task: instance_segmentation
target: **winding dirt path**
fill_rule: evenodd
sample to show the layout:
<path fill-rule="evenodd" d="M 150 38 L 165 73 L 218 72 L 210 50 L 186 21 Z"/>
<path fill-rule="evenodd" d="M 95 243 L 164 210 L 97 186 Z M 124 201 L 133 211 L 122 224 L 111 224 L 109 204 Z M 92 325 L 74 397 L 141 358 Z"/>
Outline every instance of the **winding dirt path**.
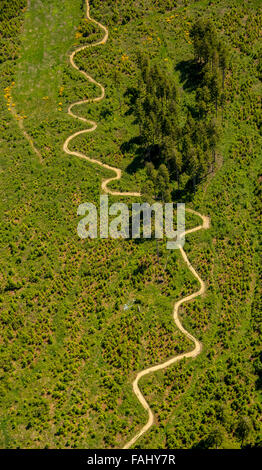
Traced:
<path fill-rule="evenodd" d="M 188 352 L 175 356 L 160 364 L 148 368 L 138 373 L 133 383 L 133 390 L 143 407 L 148 413 L 148 421 L 143 427 L 124 447 L 124 449 L 128 449 L 153 425 L 154 419 L 153 413 L 139 388 L 138 383 L 141 378 L 149 374 L 168 367 L 184 358 L 195 358 L 201 351 L 202 346 L 200 342 L 184 328 L 180 321 L 178 314 L 179 307 L 184 303 L 194 299 L 204 293 L 206 289 L 206 286 L 204 282 L 197 273 L 189 261 L 185 252 L 181 246 L 180 251 L 183 258 L 188 267 L 194 276 L 198 281 L 200 285 L 200 289 L 196 292 L 178 301 L 174 304 L 173 315 L 174 321 L 180 331 L 189 339 L 194 343 L 194 349 Z M 202 224 L 192 229 L 185 231 L 185 235 L 195 232 L 202 229 L 209 229 L 209 218 L 191 209 L 187 208 L 186 210 L 198 216 L 202 219 Z"/>
<path fill-rule="evenodd" d="M 74 61 L 75 55 L 82 50 L 107 43 L 108 35 L 108 29 L 97 21 L 90 17 L 90 10 L 89 1 L 86 0 L 86 18 L 98 26 L 104 31 L 104 35 L 102 39 L 96 43 L 79 47 L 70 56 L 70 62 L 73 67 L 83 75 L 90 82 L 96 85 L 100 90 L 100 94 L 97 98 L 83 100 L 75 102 L 69 106 L 68 111 L 69 115 L 90 125 L 90 128 L 76 132 L 68 137 L 63 145 L 63 149 L 67 154 L 76 156 L 114 172 L 115 176 L 106 179 L 102 181 L 102 189 L 105 193 L 117 196 L 130 196 L 137 197 L 142 195 L 136 192 L 125 192 L 113 191 L 108 188 L 108 185 L 111 181 L 120 180 L 122 173 L 120 169 L 103 163 L 99 160 L 90 158 L 84 154 L 69 149 L 70 142 L 77 136 L 95 131 L 97 127 L 97 123 L 77 115 L 71 110 L 76 106 L 88 103 L 101 101 L 105 95 L 105 91 L 104 87 L 76 65 Z M 202 346 L 200 342 L 184 328 L 179 319 L 178 312 L 180 306 L 184 303 L 190 301 L 203 294 L 207 287 L 189 261 L 185 252 L 181 246 L 180 251 L 183 258 L 189 269 L 200 284 L 200 289 L 196 292 L 177 301 L 174 306 L 173 313 L 174 321 L 180 331 L 189 339 L 193 342 L 194 347 L 191 351 L 175 356 L 160 364 L 148 368 L 138 373 L 133 383 L 133 390 L 141 404 L 148 414 L 148 421 L 142 428 L 123 448 L 128 449 L 153 425 L 154 419 L 153 413 L 139 388 L 138 382 L 142 377 L 159 370 L 164 369 L 184 358 L 195 358 L 201 351 Z M 209 218 L 191 209 L 187 208 L 185 210 L 199 216 L 202 220 L 202 224 L 192 229 L 186 231 L 185 235 L 195 232 L 202 229 L 208 229 L 210 225 Z"/>

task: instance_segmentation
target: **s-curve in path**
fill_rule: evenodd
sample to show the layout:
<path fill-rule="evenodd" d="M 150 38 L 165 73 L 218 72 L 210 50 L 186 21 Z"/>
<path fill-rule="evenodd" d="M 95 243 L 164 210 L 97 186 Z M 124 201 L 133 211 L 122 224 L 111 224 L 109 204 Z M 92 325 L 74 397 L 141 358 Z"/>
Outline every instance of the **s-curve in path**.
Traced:
<path fill-rule="evenodd" d="M 127 449 L 134 445 L 137 440 L 153 425 L 154 419 L 153 413 L 139 388 L 138 383 L 141 378 L 151 373 L 164 369 L 185 358 L 195 358 L 201 351 L 202 346 L 200 342 L 184 328 L 180 321 L 178 314 L 179 307 L 184 303 L 194 299 L 204 293 L 206 289 L 206 286 L 204 282 L 197 273 L 189 261 L 185 252 L 180 245 L 180 251 L 183 258 L 188 267 L 194 276 L 198 281 L 200 285 L 200 289 L 196 292 L 177 301 L 174 306 L 173 313 L 174 321 L 180 331 L 185 334 L 186 337 L 194 343 L 194 347 L 191 351 L 175 356 L 160 364 L 148 368 L 138 373 L 133 383 L 133 390 L 141 404 L 148 414 L 148 421 L 143 427 L 123 448 Z M 185 235 L 195 232 L 202 229 L 209 229 L 209 218 L 193 210 L 188 208 L 187 211 L 199 216 L 202 220 L 202 224 L 185 232 Z"/>
<path fill-rule="evenodd" d="M 102 189 L 105 193 L 117 196 L 130 196 L 137 197 L 142 195 L 140 193 L 132 192 L 125 192 L 113 191 L 108 188 L 108 184 L 112 181 L 121 179 L 122 170 L 103 163 L 97 159 L 93 159 L 79 152 L 70 150 L 69 147 L 70 142 L 77 136 L 95 131 L 97 127 L 97 123 L 77 115 L 71 110 L 76 106 L 88 103 L 101 101 L 105 95 L 105 90 L 103 86 L 75 64 L 74 58 L 77 53 L 82 50 L 100 45 L 105 44 L 108 38 L 108 31 L 106 27 L 90 17 L 90 9 L 88 0 L 86 0 L 86 18 L 101 28 L 104 33 L 103 38 L 96 43 L 79 47 L 70 56 L 70 62 L 73 67 L 83 75 L 90 82 L 95 84 L 100 90 L 100 95 L 95 98 L 78 101 L 70 105 L 68 109 L 68 114 L 75 118 L 87 123 L 90 127 L 87 129 L 76 132 L 67 138 L 62 148 L 67 154 L 76 156 L 114 172 L 116 176 L 103 180 L 102 185 Z M 133 390 L 142 406 L 148 413 L 148 421 L 143 427 L 124 447 L 124 449 L 130 448 L 153 424 L 154 417 L 151 409 L 140 390 L 138 385 L 140 378 L 156 371 L 166 368 L 184 358 L 192 358 L 197 356 L 201 351 L 201 343 L 183 327 L 179 319 L 178 312 L 179 306 L 205 293 L 206 286 L 204 282 L 197 273 L 190 263 L 184 250 L 180 246 L 180 251 L 183 258 L 188 267 L 200 285 L 200 289 L 196 292 L 182 299 L 175 303 L 174 308 L 173 315 L 175 323 L 180 331 L 184 333 L 186 337 L 194 343 L 194 348 L 190 351 L 171 358 L 161 364 L 150 367 L 138 373 L 133 383 Z M 202 219 L 202 224 L 185 232 L 185 235 L 195 232 L 199 230 L 209 228 L 209 218 L 191 209 L 185 209 L 198 216 Z"/>
<path fill-rule="evenodd" d="M 88 0 L 86 0 L 86 18 L 98 26 L 103 30 L 104 34 L 103 38 L 99 41 L 93 44 L 82 46 L 73 51 L 70 57 L 70 64 L 78 71 L 91 83 L 95 84 L 100 90 L 100 95 L 95 98 L 78 101 L 70 105 L 68 109 L 68 114 L 90 125 L 89 129 L 82 130 L 75 133 L 68 137 L 64 143 L 63 150 L 68 154 L 73 155 L 99 165 L 102 167 L 114 172 L 115 176 L 107 179 L 102 182 L 102 187 L 103 191 L 109 194 L 119 196 L 140 196 L 140 193 L 132 192 L 119 192 L 110 190 L 107 186 L 111 181 L 120 180 L 122 173 L 120 169 L 103 163 L 100 160 L 92 159 L 82 153 L 70 150 L 68 146 L 73 139 L 77 136 L 95 131 L 97 127 L 97 123 L 93 121 L 79 116 L 73 113 L 72 109 L 76 106 L 93 102 L 98 102 L 104 99 L 105 93 L 104 87 L 84 71 L 79 68 L 75 63 L 74 58 L 77 53 L 83 50 L 105 44 L 108 38 L 108 29 L 98 22 L 90 17 L 90 9 Z"/>

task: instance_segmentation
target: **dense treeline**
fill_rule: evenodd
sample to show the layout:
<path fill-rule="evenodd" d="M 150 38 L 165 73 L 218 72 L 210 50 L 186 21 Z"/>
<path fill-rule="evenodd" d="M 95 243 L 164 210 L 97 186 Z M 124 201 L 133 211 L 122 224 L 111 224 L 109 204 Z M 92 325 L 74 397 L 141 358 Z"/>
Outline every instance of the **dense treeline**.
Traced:
<path fill-rule="evenodd" d="M 160 69 L 159 65 L 150 63 L 148 56 L 139 53 L 138 62 L 141 76 L 137 88 L 127 90 L 126 95 L 129 100 L 129 113 L 133 114 L 139 127 L 141 143 L 144 149 L 144 158 L 157 167 L 162 164 L 167 167 L 170 179 L 177 182 L 179 188 L 181 181 L 192 181 L 194 187 L 210 170 L 214 164 L 220 129 L 218 118 L 218 106 L 223 103 L 223 90 L 225 82 L 225 76 L 228 65 L 228 56 L 227 49 L 223 42 L 219 40 L 213 24 L 209 21 L 198 20 L 193 26 L 190 33 L 193 41 L 195 60 L 194 64 L 197 83 L 195 109 L 188 107 L 186 122 L 181 126 L 182 117 L 179 104 L 179 93 L 178 88 L 173 79 Z"/>

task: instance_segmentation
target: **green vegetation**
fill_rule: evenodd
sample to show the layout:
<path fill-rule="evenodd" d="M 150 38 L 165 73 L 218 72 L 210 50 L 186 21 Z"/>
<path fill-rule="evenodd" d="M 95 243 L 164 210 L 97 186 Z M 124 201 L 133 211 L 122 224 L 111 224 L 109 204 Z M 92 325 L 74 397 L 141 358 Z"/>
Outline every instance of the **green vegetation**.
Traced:
<path fill-rule="evenodd" d="M 83 0 L 31 0 L 29 10 L 23 0 L 0 2 L 1 135 L 0 145 L 1 237 L 0 303 L 1 317 L 1 447 L 109 448 L 122 446 L 145 422 L 146 416 L 132 392 L 131 384 L 137 371 L 191 348 L 191 344 L 176 328 L 172 321 L 172 307 L 175 301 L 197 289 L 197 283 L 177 252 L 167 252 L 164 244 L 159 243 L 159 263 L 154 241 L 116 240 L 80 240 L 77 236 L 77 206 L 85 201 L 98 203 L 102 179 L 111 176 L 111 172 L 63 153 L 62 144 L 71 133 L 85 128 L 85 124 L 69 117 L 66 112 L 71 102 L 96 96 L 97 89 L 69 66 L 68 55 L 77 45 L 94 42 L 101 38 L 101 31 L 83 19 Z M 212 219 L 211 229 L 188 235 L 185 247 L 188 257 L 208 286 L 207 294 L 182 307 L 181 316 L 184 326 L 203 342 L 203 352 L 194 360 L 185 361 L 141 380 L 141 387 L 157 418 L 157 423 L 137 444 L 141 448 L 250 447 L 261 445 L 261 305 L 261 274 L 258 230 L 261 219 L 261 51 L 258 39 L 262 24 L 259 2 L 230 0 L 199 1 L 137 0 L 131 5 L 129 1 L 92 0 L 91 15 L 109 27 L 110 36 L 107 45 L 80 52 L 75 59 L 77 64 L 105 86 L 107 95 L 102 102 L 78 108 L 80 114 L 99 123 L 96 133 L 77 137 L 72 144 L 78 151 L 123 169 L 123 178 L 110 186 L 127 192 L 141 188 L 145 199 L 181 200 Z M 8 110 L 4 90 L 11 87 L 18 114 L 25 116 L 24 126 L 43 156 L 42 165 L 34 153 Z M 147 77 L 153 72 L 163 85 L 164 95 Z M 187 228 L 199 225 L 198 217 L 187 215 Z M 161 128 L 152 129 L 150 121 L 157 125 L 155 114 L 161 121 Z M 132 109 L 132 95 L 141 104 Z M 145 106 L 149 106 L 151 113 L 145 113 Z M 152 102 L 148 104 L 149 87 Z"/>
<path fill-rule="evenodd" d="M 216 151 L 219 135 L 219 125 L 214 118 L 213 110 L 215 106 L 215 117 L 218 118 L 218 103 L 222 103 L 222 88 L 224 88 L 225 76 L 227 69 L 227 51 L 223 42 L 218 40 L 215 29 L 211 22 L 200 20 L 192 25 L 191 34 L 193 39 L 195 60 L 190 65 L 187 74 L 192 84 L 197 83 L 195 107 L 185 105 L 187 116 L 185 124 L 181 128 L 181 114 L 178 110 L 178 90 L 175 83 L 165 74 L 161 71 L 158 64 L 150 65 L 149 58 L 143 54 L 138 54 L 138 62 L 141 73 L 138 83 L 138 87 L 130 89 L 126 93 L 130 100 L 129 109 L 139 127 L 139 136 L 138 140 L 142 146 L 141 155 L 145 158 L 158 165 L 163 169 L 163 164 L 167 165 L 170 175 L 177 183 L 178 189 L 181 185 L 181 178 L 185 189 L 185 182 L 193 181 L 194 186 L 203 176 L 207 176 L 209 170 L 215 162 Z"/>

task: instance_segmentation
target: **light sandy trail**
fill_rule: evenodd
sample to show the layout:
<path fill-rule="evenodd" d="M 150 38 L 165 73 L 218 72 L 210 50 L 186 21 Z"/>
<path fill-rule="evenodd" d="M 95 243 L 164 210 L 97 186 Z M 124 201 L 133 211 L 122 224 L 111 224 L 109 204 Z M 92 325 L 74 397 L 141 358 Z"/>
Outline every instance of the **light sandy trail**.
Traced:
<path fill-rule="evenodd" d="M 97 127 L 97 123 L 77 115 L 72 112 L 73 107 L 88 103 L 101 101 L 105 95 L 105 91 L 104 87 L 76 65 L 74 61 L 74 57 L 79 51 L 107 43 L 108 31 L 106 27 L 90 17 L 90 12 L 89 1 L 86 0 L 86 18 L 101 28 L 105 33 L 103 39 L 93 44 L 82 46 L 76 49 L 70 56 L 70 62 L 73 67 L 83 75 L 90 82 L 95 84 L 101 91 L 100 95 L 96 98 L 83 100 L 75 102 L 68 107 L 68 114 L 75 118 L 87 123 L 91 126 L 87 129 L 76 132 L 67 138 L 63 145 L 63 149 L 67 154 L 76 156 L 114 172 L 116 176 L 103 180 L 101 187 L 104 192 L 112 195 L 121 196 L 130 196 L 137 197 L 142 195 L 136 192 L 122 192 L 110 190 L 107 185 L 112 181 L 121 179 L 121 170 L 103 163 L 99 160 L 90 158 L 84 154 L 69 149 L 69 143 L 77 136 L 95 131 Z M 204 294 L 206 287 L 204 282 L 197 273 L 190 263 L 184 250 L 180 247 L 180 251 L 183 258 L 189 269 L 200 284 L 200 289 L 196 292 L 176 302 L 174 306 L 173 315 L 174 321 L 180 331 L 189 339 L 194 343 L 194 349 L 188 352 L 173 357 L 163 363 L 148 368 L 138 373 L 133 383 L 133 390 L 142 406 L 148 413 L 148 421 L 143 427 L 123 448 L 128 449 L 153 425 L 154 417 L 151 409 L 140 390 L 138 384 L 140 379 L 145 376 L 156 371 L 166 368 L 184 358 L 194 358 L 200 353 L 202 347 L 200 342 L 184 328 L 179 319 L 178 312 L 179 307 L 184 303 L 194 299 L 198 296 Z M 199 216 L 202 220 L 202 224 L 185 232 L 185 235 L 195 232 L 199 230 L 209 228 L 209 218 L 191 209 L 187 208 L 185 210 Z"/>
<path fill-rule="evenodd" d="M 101 92 L 99 96 L 95 98 L 78 101 L 70 105 L 68 109 L 68 114 L 75 118 L 87 123 L 91 126 L 90 128 L 76 132 L 67 138 L 63 145 L 63 149 L 67 154 L 74 155 L 80 158 L 87 160 L 92 163 L 98 164 L 102 167 L 112 171 L 117 175 L 107 179 L 102 182 L 102 187 L 103 191 L 109 194 L 119 196 L 134 196 L 132 197 L 140 196 L 140 193 L 132 192 L 122 192 L 109 190 L 107 186 L 111 181 L 120 180 L 122 174 L 121 169 L 110 166 L 101 162 L 100 160 L 92 159 L 79 152 L 69 150 L 69 143 L 77 136 L 95 131 L 97 127 L 97 123 L 77 115 L 72 112 L 73 107 L 88 103 L 101 101 L 105 95 L 105 88 L 84 71 L 80 69 L 74 62 L 74 58 L 77 53 L 85 49 L 105 44 L 108 38 L 108 29 L 98 22 L 90 17 L 90 12 L 89 1 L 86 0 L 86 18 L 101 28 L 105 33 L 103 38 L 99 41 L 93 44 L 82 46 L 73 51 L 70 57 L 70 62 L 73 67 L 83 75 L 90 82 L 94 84 L 99 88 Z"/>

